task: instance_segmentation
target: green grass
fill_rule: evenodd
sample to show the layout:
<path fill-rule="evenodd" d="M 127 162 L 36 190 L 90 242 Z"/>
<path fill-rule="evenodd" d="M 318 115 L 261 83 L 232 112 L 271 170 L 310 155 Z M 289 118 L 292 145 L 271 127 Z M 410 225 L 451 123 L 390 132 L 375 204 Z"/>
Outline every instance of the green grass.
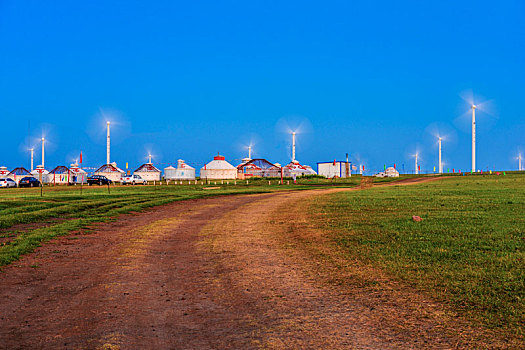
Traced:
<path fill-rule="evenodd" d="M 509 174 L 505 176 L 471 176 L 447 178 L 434 182 L 408 186 L 378 187 L 362 191 L 340 193 L 323 197 L 315 201 L 312 210 L 330 219 L 321 224 L 330 234 L 334 242 L 344 249 L 349 259 L 358 259 L 367 264 L 378 266 L 396 278 L 404 281 L 442 301 L 449 303 L 466 316 L 491 328 L 500 329 L 513 336 L 524 337 L 525 309 L 525 175 Z M 424 220 L 418 223 L 411 220 L 413 215 L 421 216 Z"/>

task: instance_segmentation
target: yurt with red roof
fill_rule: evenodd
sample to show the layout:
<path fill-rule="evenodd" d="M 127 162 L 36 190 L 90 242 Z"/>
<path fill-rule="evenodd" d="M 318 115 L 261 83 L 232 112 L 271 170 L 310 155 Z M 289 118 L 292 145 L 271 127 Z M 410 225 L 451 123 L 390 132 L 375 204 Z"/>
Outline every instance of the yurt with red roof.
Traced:
<path fill-rule="evenodd" d="M 160 181 L 161 177 L 161 171 L 157 168 L 151 163 L 147 163 L 142 165 L 134 171 L 134 174 L 137 175 L 141 176 L 141 178 L 147 181 Z"/>
<path fill-rule="evenodd" d="M 237 179 L 237 168 L 226 161 L 224 156 L 216 155 L 213 160 L 200 169 L 200 179 Z"/>
<path fill-rule="evenodd" d="M 121 179 L 125 172 L 117 167 L 115 163 L 111 163 L 109 164 L 105 164 L 100 167 L 95 171 L 94 175 L 97 175 L 104 176 L 114 182 L 120 182 Z"/>

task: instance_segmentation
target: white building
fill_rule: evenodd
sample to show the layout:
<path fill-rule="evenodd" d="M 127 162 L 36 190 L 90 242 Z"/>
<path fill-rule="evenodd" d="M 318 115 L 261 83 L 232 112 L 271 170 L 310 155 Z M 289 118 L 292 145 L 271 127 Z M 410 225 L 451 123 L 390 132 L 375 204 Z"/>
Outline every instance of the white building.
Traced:
<path fill-rule="evenodd" d="M 102 166 L 95 171 L 94 175 L 97 175 L 104 176 L 114 182 L 120 182 L 121 178 L 125 175 L 125 172 L 117 167 L 115 162 L 110 164 L 106 164 Z"/>
<path fill-rule="evenodd" d="M 195 169 L 192 167 L 186 164 L 184 160 L 180 159 L 179 158 L 177 168 L 169 166 L 164 169 L 164 178 L 167 180 L 195 180 Z"/>
<path fill-rule="evenodd" d="M 87 179 L 88 175 L 87 172 L 80 168 L 77 163 L 73 163 L 75 164 L 71 164 L 70 168 L 71 176 L 71 183 L 79 183 L 77 184 L 83 183 L 87 183 Z"/>
<path fill-rule="evenodd" d="M 386 178 L 387 177 L 399 177 L 399 172 L 393 167 L 388 167 L 385 171 Z"/>
<path fill-rule="evenodd" d="M 285 177 L 290 177 L 294 175 L 296 176 L 311 175 L 315 175 L 317 174 L 310 166 L 306 165 L 302 165 L 296 160 L 295 160 L 286 165 L 283 169 L 283 173 Z"/>
<path fill-rule="evenodd" d="M 38 165 L 32 172 L 31 170 L 31 175 L 40 181 L 40 174 L 43 176 L 41 177 L 42 183 L 48 183 L 49 181 L 48 177 L 49 171 L 46 170 L 42 165 Z"/>
<path fill-rule="evenodd" d="M 150 163 L 147 163 L 142 165 L 134 171 L 134 175 L 139 175 L 143 179 L 147 181 L 160 181 L 161 177 L 161 171 Z"/>
<path fill-rule="evenodd" d="M 335 160 L 331 162 L 318 162 L 317 165 L 319 175 L 329 178 L 336 178 L 334 177 L 342 178 L 351 177 L 352 164 L 350 162 L 336 161 Z"/>
<path fill-rule="evenodd" d="M 7 167 L 3 166 L 1 167 L 0 168 L 0 178 L 6 178 L 9 173 L 10 172 Z"/>
<path fill-rule="evenodd" d="M 225 161 L 225 156 L 216 155 L 213 160 L 200 169 L 200 179 L 237 179 L 237 168 Z"/>
<path fill-rule="evenodd" d="M 393 167 L 389 167 L 383 172 L 381 172 L 374 175 L 374 177 L 399 177 L 399 172 Z"/>

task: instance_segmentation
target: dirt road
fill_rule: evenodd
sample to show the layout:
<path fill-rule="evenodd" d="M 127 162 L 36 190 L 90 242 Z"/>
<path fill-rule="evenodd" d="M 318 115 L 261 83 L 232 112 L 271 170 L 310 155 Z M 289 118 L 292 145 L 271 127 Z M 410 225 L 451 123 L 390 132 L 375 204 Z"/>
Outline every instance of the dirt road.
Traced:
<path fill-rule="evenodd" d="M 308 222 L 299 204 L 302 200 L 342 189 L 319 190 L 212 198 L 179 202 L 132 215 L 125 215 L 113 223 L 99 224 L 94 230 L 52 241 L 5 269 L 0 276 L 0 349 L 64 348 L 159 349 L 340 348 L 382 349 L 433 348 L 453 348 L 461 345 L 464 339 L 455 337 L 444 311 L 437 305 L 405 287 L 397 287 L 376 293 L 357 288 L 350 293 L 344 286 L 328 283 L 321 269 L 312 268 L 312 261 L 299 250 L 286 246 L 286 235 L 302 234 L 289 226 Z"/>

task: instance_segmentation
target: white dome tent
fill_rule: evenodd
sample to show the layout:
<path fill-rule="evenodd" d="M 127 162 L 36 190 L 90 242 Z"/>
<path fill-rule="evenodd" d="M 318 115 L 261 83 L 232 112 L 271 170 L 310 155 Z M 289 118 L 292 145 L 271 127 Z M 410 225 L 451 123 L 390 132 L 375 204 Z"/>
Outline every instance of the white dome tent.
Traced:
<path fill-rule="evenodd" d="M 42 176 L 42 183 L 47 183 L 50 181 L 48 180 L 49 172 L 42 165 L 38 165 L 32 172 L 31 170 L 31 175 L 37 179 L 41 180 L 40 179 L 40 173 Z"/>
<path fill-rule="evenodd" d="M 80 168 L 78 164 L 74 163 L 75 164 L 71 164 L 70 168 L 71 176 L 71 183 L 75 184 L 78 183 L 78 184 L 83 183 L 87 183 L 87 179 L 88 175 L 87 172 Z"/>
<path fill-rule="evenodd" d="M 186 164 L 184 160 L 180 159 L 179 158 L 177 168 L 170 166 L 164 169 L 164 176 L 166 180 L 195 180 L 195 168 L 192 167 Z"/>
<path fill-rule="evenodd" d="M 213 160 L 201 168 L 200 175 L 201 179 L 237 179 L 237 168 L 225 161 L 225 157 L 220 155 L 216 155 Z"/>

